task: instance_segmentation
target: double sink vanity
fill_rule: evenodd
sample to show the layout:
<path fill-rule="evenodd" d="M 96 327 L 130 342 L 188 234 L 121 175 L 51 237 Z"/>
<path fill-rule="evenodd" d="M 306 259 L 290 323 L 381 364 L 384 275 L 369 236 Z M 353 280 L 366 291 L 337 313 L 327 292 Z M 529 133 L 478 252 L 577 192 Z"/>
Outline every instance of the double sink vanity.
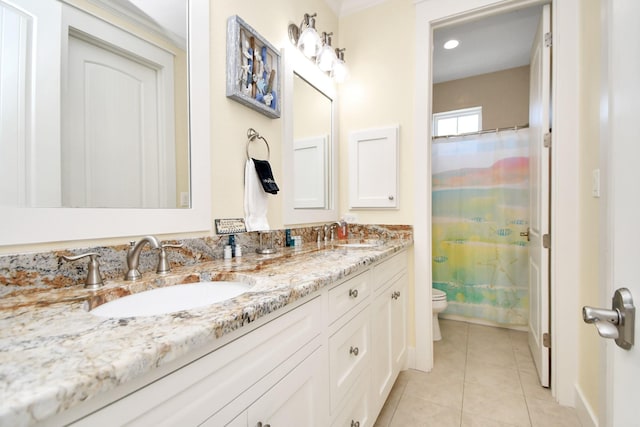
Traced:
<path fill-rule="evenodd" d="M 399 238 L 374 244 L 315 243 L 293 248 L 283 248 L 273 255 L 247 254 L 241 258 L 208 261 L 176 268 L 165 276 L 146 271 L 138 281 L 111 280 L 95 291 L 78 286 L 10 294 L 0 300 L 0 377 L 5 386 L 0 391 L 0 425 L 230 425 L 234 426 L 325 425 L 372 426 L 400 370 L 406 362 L 407 252 L 413 241 Z M 212 293 L 218 302 L 205 301 L 202 293 L 221 286 Z M 123 312 L 116 306 L 132 299 Z M 182 301 L 191 293 L 191 301 Z"/>
<path fill-rule="evenodd" d="M 70 66 L 57 53 L 114 45 L 105 41 L 129 38 L 122 51 L 130 52 L 142 40 L 175 55 L 177 70 L 188 68 L 188 75 L 175 84 L 176 105 L 183 110 L 149 125 L 158 135 L 182 135 L 163 144 L 168 169 L 178 168 L 157 203 L 121 201 L 76 203 L 73 194 L 91 194 L 76 188 L 57 187 L 60 182 L 85 185 L 87 178 L 60 179 L 68 169 L 55 164 L 48 152 L 82 153 L 61 147 L 69 141 L 59 129 L 80 122 L 77 115 L 57 111 L 68 95 L 38 86 L 37 110 L 24 102 L 24 111 L 15 112 L 16 127 L 26 123 L 51 124 L 52 128 L 38 127 L 34 164 L 37 193 L 23 195 L 17 185 L 1 206 L 0 245 L 21 248 L 52 242 L 91 241 L 146 234 L 208 233 L 171 255 L 179 267 L 159 275 L 145 263 L 141 276 L 125 282 L 123 247 L 99 248 L 103 272 L 110 273 L 102 286 L 94 275 L 95 290 L 82 287 L 83 264 L 60 261 L 58 254 L 74 258 L 83 255 L 67 250 L 44 254 L 21 253 L 0 257 L 0 426 L 117 425 L 345 426 L 362 427 L 372 425 L 406 359 L 407 262 L 411 231 L 390 240 L 380 228 L 373 230 L 385 243 L 312 244 L 280 249 L 275 255 L 256 255 L 251 247 L 243 257 L 223 261 L 220 236 L 210 234 L 213 205 L 242 206 L 241 192 L 225 191 L 224 200 L 212 200 L 212 157 L 218 176 L 235 176 L 237 160 L 244 160 L 244 145 L 222 152 L 212 136 L 211 106 L 227 110 L 226 99 L 212 99 L 210 59 L 226 48 L 213 36 L 212 26 L 251 7 L 229 2 L 212 9 L 208 0 L 175 1 L 188 18 L 188 47 L 164 37 L 165 31 L 142 30 L 149 17 L 120 15 L 111 23 L 113 11 L 94 8 L 84 9 L 84 2 L 48 0 L 35 2 L 19 0 L 17 9 L 4 5 L 2 11 L 32 33 L 14 40 L 39 40 L 34 46 L 23 44 L 14 49 L 19 70 L 31 70 L 35 60 L 44 84 L 60 80 Z M 316 224 L 338 219 L 338 126 L 335 84 L 293 46 L 282 46 L 283 127 L 282 144 L 283 224 Z M 318 135 L 316 145 L 322 185 L 312 205 L 303 205 L 295 198 L 302 181 L 294 174 L 301 141 Z M 115 181 L 112 161 L 100 163 L 116 196 L 160 181 L 152 176 L 139 185 Z M 310 130 L 301 107 L 321 99 L 323 107 L 323 128 Z M 234 110 L 234 122 L 252 124 L 253 114 Z M 117 141 L 126 140 L 96 127 L 93 134 Z M 83 143 L 103 148 L 110 146 L 93 137 Z M 22 8 L 37 18 L 34 25 L 16 10 Z M 235 139 L 231 127 L 215 139 Z M 280 131 L 280 124 L 264 127 L 276 136 Z M 262 20 L 264 25 L 283 21 L 279 16 Z M 2 77 L 8 87 L 16 86 L 10 74 Z M 112 111 L 136 118 L 118 105 Z M 136 172 L 144 162 L 120 169 Z M 180 134 L 164 126 L 185 127 Z M 32 79 L 14 74 L 19 82 Z"/>

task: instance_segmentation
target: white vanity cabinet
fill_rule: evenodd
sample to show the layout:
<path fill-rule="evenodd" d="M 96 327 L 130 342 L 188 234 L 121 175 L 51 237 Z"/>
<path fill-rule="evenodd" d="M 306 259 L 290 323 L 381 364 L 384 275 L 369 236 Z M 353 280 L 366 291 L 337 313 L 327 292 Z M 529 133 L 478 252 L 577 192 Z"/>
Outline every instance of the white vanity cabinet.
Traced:
<path fill-rule="evenodd" d="M 271 389 L 277 387 L 279 392 L 289 384 L 297 382 L 307 387 L 304 393 L 311 394 L 307 399 L 320 406 L 322 400 L 320 375 L 324 375 L 322 359 L 326 360 L 326 347 L 322 345 L 320 337 L 322 326 L 322 306 L 320 296 L 309 301 L 208 354 L 81 419 L 73 424 L 79 426 L 112 425 L 153 426 L 200 425 L 224 425 L 245 411 L 259 399 L 269 399 Z M 301 398 L 295 392 L 290 390 L 289 395 L 291 399 Z M 317 411 L 318 417 L 328 411 L 324 408 L 319 407 Z M 311 377 L 300 379 L 300 372 Z M 251 414 L 258 417 L 262 416 L 252 409 Z M 221 420 L 219 424 L 208 420 Z M 272 415 L 265 412 L 264 417 Z M 304 365 L 302 370 L 296 368 Z"/>
<path fill-rule="evenodd" d="M 42 425 L 66 425 L 85 426 L 108 425 L 147 426 L 274 426 L 352 426 L 367 427 L 373 424 L 399 372 L 405 365 L 407 342 L 406 320 L 407 302 L 407 252 L 402 251 L 373 266 L 364 267 L 354 274 L 323 289 L 306 300 L 267 316 L 234 332 L 181 362 L 177 361 L 125 384 L 45 421 Z"/>
<path fill-rule="evenodd" d="M 406 255 L 401 253 L 389 259 L 374 267 L 373 274 L 378 280 L 375 285 L 374 298 L 371 308 L 372 328 L 375 332 L 372 341 L 372 348 L 373 359 L 372 363 L 373 381 L 373 406 L 377 412 L 381 409 L 397 377 L 405 362 L 407 345 L 406 319 L 407 305 L 407 262 Z"/>

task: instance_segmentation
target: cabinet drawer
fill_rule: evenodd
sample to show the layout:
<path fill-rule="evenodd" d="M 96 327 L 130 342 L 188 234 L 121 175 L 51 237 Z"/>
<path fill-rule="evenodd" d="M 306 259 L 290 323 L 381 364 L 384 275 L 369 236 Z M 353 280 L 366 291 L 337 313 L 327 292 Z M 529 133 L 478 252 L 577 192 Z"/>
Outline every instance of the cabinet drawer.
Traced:
<path fill-rule="evenodd" d="M 371 338 L 368 306 L 366 307 L 329 338 L 330 401 L 332 414 L 344 400 L 348 391 L 354 384 L 359 376 L 369 365 L 371 346 Z"/>
<path fill-rule="evenodd" d="M 407 270 L 408 266 L 407 253 L 403 251 L 384 261 L 374 267 L 373 276 L 375 281 L 374 288 L 377 291 L 382 285 L 387 284 L 397 275 Z"/>
<path fill-rule="evenodd" d="M 331 425 L 333 427 L 348 427 L 352 426 L 367 427 L 372 424 L 373 415 L 372 411 L 370 387 L 371 383 L 371 379 L 370 370 L 366 370 L 360 376 L 353 388 L 349 392 L 346 401 Z"/>
<path fill-rule="evenodd" d="M 329 323 L 332 323 L 353 308 L 357 306 L 367 298 L 371 290 L 370 270 L 358 275 L 329 290 L 328 294 L 329 298 Z"/>

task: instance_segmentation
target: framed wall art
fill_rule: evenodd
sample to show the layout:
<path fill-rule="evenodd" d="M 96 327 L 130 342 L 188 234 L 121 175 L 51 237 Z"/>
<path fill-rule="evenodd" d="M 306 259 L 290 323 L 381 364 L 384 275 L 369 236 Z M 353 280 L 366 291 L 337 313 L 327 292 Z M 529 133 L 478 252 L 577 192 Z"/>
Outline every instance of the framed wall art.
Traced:
<path fill-rule="evenodd" d="M 281 114 L 280 78 L 281 72 L 281 58 L 278 50 L 238 16 L 234 15 L 228 18 L 227 25 L 227 69 L 226 96 L 235 100 L 271 118 L 279 118 Z"/>

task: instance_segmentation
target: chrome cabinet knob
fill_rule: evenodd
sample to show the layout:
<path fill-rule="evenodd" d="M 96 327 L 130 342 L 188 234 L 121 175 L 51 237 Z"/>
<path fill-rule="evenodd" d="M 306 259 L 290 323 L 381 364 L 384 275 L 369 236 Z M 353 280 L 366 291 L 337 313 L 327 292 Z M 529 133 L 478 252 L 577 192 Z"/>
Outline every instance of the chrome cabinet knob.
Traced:
<path fill-rule="evenodd" d="M 349 296 L 353 298 L 357 298 L 358 296 L 358 290 L 356 289 L 350 289 L 349 292 Z"/>
<path fill-rule="evenodd" d="M 351 355 L 357 356 L 359 353 L 359 349 L 360 348 L 351 346 L 349 351 Z"/>

